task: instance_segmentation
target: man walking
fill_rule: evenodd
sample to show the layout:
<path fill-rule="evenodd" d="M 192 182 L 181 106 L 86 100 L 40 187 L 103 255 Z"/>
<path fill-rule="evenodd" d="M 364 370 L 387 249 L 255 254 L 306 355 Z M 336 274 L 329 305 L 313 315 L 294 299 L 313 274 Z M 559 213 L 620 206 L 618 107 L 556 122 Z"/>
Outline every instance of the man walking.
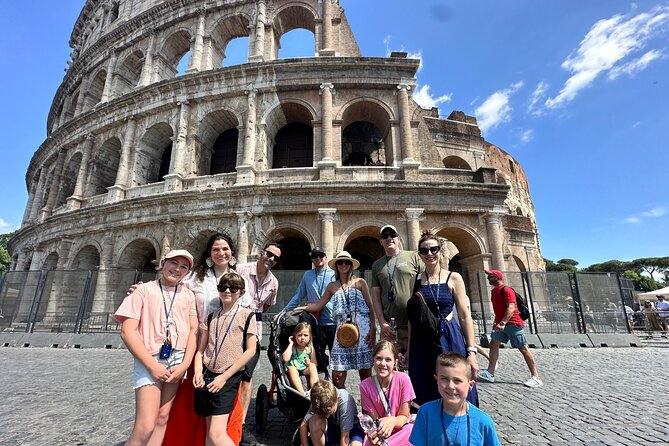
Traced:
<path fill-rule="evenodd" d="M 391 225 L 386 225 L 381 228 L 380 235 L 380 243 L 385 252 L 385 256 L 375 261 L 372 266 L 371 294 L 374 311 L 380 326 L 382 339 L 395 340 L 396 334 L 401 347 L 405 353 L 408 347 L 407 312 L 407 302 L 412 294 L 416 276 L 424 270 L 424 266 L 418 255 L 417 251 L 406 251 L 400 250 L 399 241 L 399 235 L 395 227 Z M 397 325 L 397 334 L 392 331 L 389 322 L 394 317 Z"/>
<path fill-rule="evenodd" d="M 306 304 L 315 303 L 321 298 L 328 284 L 334 280 L 334 271 L 327 266 L 328 258 L 326 254 L 322 248 L 316 246 L 311 250 L 310 255 L 311 261 L 313 265 L 313 269 L 305 272 L 299 285 L 294 295 L 284 308 L 283 311 L 289 311 L 294 309 L 306 300 Z M 333 302 L 329 301 L 326 305 L 320 312 L 317 319 L 320 328 L 325 336 L 328 348 L 331 352 L 334 340 L 336 327 L 332 315 L 332 310 Z"/>
<path fill-rule="evenodd" d="M 524 323 L 518 312 L 516 305 L 516 296 L 513 290 L 503 283 L 504 276 L 502 272 L 497 270 L 485 270 L 489 284 L 494 287 L 491 293 L 492 308 L 495 315 L 493 331 L 491 338 L 489 356 L 489 365 L 487 370 L 481 370 L 478 376 L 482 381 L 494 382 L 495 378 L 494 374 L 501 344 L 510 342 L 513 348 L 518 348 L 523 356 L 531 374 L 531 378 L 523 384 L 532 388 L 544 386 L 540 378 L 533 355 L 528 349 L 523 327 Z"/>
<path fill-rule="evenodd" d="M 236 271 L 245 279 L 247 292 L 251 302 L 242 302 L 241 305 L 247 306 L 256 314 L 257 332 L 260 340 L 262 336 L 262 314 L 268 310 L 270 306 L 275 304 L 278 291 L 278 281 L 270 270 L 277 264 L 281 256 L 281 246 L 277 243 L 270 242 L 261 250 L 259 259 L 255 262 L 240 264 L 236 265 Z M 250 373 L 243 373 L 241 387 L 242 421 L 244 423 L 249 407 L 253 387 L 252 376 L 256 364 L 249 364 Z M 240 445 L 255 445 L 257 441 L 251 432 L 242 424 L 242 437 Z"/>

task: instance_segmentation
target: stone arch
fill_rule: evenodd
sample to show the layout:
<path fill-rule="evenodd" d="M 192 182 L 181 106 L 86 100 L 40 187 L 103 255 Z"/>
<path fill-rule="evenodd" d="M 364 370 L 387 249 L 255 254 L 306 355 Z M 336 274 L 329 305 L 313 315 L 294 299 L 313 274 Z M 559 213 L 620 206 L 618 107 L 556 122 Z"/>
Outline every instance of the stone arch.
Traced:
<path fill-rule="evenodd" d="M 115 81 L 116 96 L 121 96 L 130 92 L 139 85 L 145 56 L 141 49 L 136 49 L 126 56 L 118 66 L 116 73 L 116 83 Z"/>
<path fill-rule="evenodd" d="M 349 251 L 351 255 L 361 262 L 361 269 L 365 270 L 371 268 L 371 264 L 377 259 L 381 257 L 384 253 L 383 249 L 379 242 L 379 230 L 386 223 L 376 220 L 367 219 L 356 223 L 345 229 L 341 234 L 336 246 L 334 255 L 343 250 Z"/>
<path fill-rule="evenodd" d="M 250 18 L 244 14 L 236 14 L 224 17 L 217 21 L 211 28 L 209 34 L 212 40 L 211 45 L 211 59 L 210 63 L 213 68 L 223 67 L 228 46 L 231 41 L 238 38 L 249 37 Z M 248 61 L 248 53 L 246 59 Z"/>
<path fill-rule="evenodd" d="M 92 78 L 90 82 L 87 94 L 84 110 L 89 110 L 95 107 L 101 100 L 105 85 L 107 73 L 105 69 L 100 69 Z"/>
<path fill-rule="evenodd" d="M 55 207 L 58 207 L 66 203 L 67 198 L 73 195 L 75 189 L 78 173 L 81 167 L 82 154 L 79 150 L 70 157 L 67 163 L 62 177 L 59 193 Z"/>
<path fill-rule="evenodd" d="M 295 29 L 299 28 L 308 30 L 315 35 L 316 27 L 316 21 L 319 16 L 318 12 L 310 5 L 304 3 L 290 2 L 277 9 L 276 13 L 272 20 L 272 26 L 274 31 L 273 38 L 273 50 L 272 59 L 278 59 L 281 37 L 285 34 Z M 317 50 L 314 44 L 314 54 Z"/>
<path fill-rule="evenodd" d="M 78 101 L 79 103 L 80 91 L 79 87 L 77 87 L 77 88 L 71 95 L 70 107 L 66 110 L 65 118 L 67 122 L 68 121 L 74 117 L 77 106 Z"/>
<path fill-rule="evenodd" d="M 315 241 L 309 230 L 305 227 L 296 223 L 284 223 L 276 226 L 271 232 L 269 240 L 275 241 L 282 245 L 282 257 L 280 263 L 274 268 L 280 270 L 305 270 L 311 268 L 311 263 L 308 255 L 311 247 L 315 245 Z"/>
<path fill-rule="evenodd" d="M 89 242 L 80 248 L 69 265 L 69 269 L 76 270 L 88 270 L 97 269 L 100 264 L 100 247 L 91 242 Z"/>
<path fill-rule="evenodd" d="M 89 168 L 87 185 L 88 183 L 87 196 L 93 196 L 107 193 L 107 188 L 115 184 L 122 148 L 122 143 L 118 137 L 111 137 L 101 144 L 98 149 L 94 151 Z"/>
<path fill-rule="evenodd" d="M 137 238 L 126 244 L 120 253 L 116 265 L 119 269 L 132 269 L 140 271 L 155 272 L 156 263 L 159 257 L 159 246 L 155 241 L 147 238 Z"/>
<path fill-rule="evenodd" d="M 445 168 L 456 169 L 468 170 L 472 170 L 471 166 L 463 159 L 461 157 L 452 155 L 445 157 L 442 161 Z"/>
<path fill-rule="evenodd" d="M 240 155 L 239 132 L 239 119 L 231 110 L 221 109 L 210 112 L 201 120 L 197 133 L 200 144 L 198 170 L 198 175 L 211 175 L 222 173 L 234 172 Z"/>
<path fill-rule="evenodd" d="M 165 38 L 160 50 L 155 57 L 155 61 L 159 80 L 171 79 L 177 76 L 178 69 L 178 65 L 185 54 L 189 52 L 192 38 L 191 30 L 187 28 L 177 28 L 169 36 Z"/>
<path fill-rule="evenodd" d="M 527 268 L 524 261 L 517 256 L 512 254 L 512 258 L 517 269 L 517 271 L 522 272 L 527 272 Z"/>
<path fill-rule="evenodd" d="M 170 164 L 172 149 L 172 140 L 174 133 L 172 127 L 168 123 L 162 122 L 150 127 L 141 138 L 138 147 L 136 162 L 134 169 L 134 178 L 133 185 L 139 185 L 148 184 L 163 181 L 163 176 L 169 173 Z"/>
<path fill-rule="evenodd" d="M 57 267 L 59 260 L 59 256 L 57 252 L 55 251 L 51 251 L 45 258 L 40 267 L 41 270 L 55 270 Z"/>
<path fill-rule="evenodd" d="M 394 118 L 392 111 L 385 103 L 373 98 L 357 98 L 347 103 L 339 113 L 341 122 L 341 159 L 343 165 L 369 165 L 370 160 L 379 165 L 393 165 L 393 159 L 391 122 Z"/>
<path fill-rule="evenodd" d="M 271 168 L 294 167 L 313 167 L 313 160 L 314 134 L 312 123 L 316 115 L 311 105 L 299 100 L 289 99 L 282 102 L 268 112 L 264 119 L 268 140 L 273 142 L 268 158 L 271 162 Z"/>

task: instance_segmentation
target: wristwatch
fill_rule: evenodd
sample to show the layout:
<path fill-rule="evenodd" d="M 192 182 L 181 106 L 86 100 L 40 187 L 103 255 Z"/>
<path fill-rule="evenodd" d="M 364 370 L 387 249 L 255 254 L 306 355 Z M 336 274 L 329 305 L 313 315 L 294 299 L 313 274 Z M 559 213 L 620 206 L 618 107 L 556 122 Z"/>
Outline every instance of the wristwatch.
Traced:
<path fill-rule="evenodd" d="M 467 355 L 471 354 L 472 353 L 476 354 L 477 352 L 477 351 L 476 347 L 467 347 Z"/>

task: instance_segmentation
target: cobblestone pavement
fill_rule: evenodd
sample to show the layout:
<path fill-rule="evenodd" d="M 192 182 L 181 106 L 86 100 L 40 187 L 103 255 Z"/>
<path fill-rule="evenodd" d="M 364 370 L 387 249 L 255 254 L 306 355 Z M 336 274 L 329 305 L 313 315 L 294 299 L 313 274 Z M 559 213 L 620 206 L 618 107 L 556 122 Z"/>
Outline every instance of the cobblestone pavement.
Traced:
<path fill-rule="evenodd" d="M 502 350 L 496 384 L 479 383 L 481 406 L 494 419 L 502 444 L 541 445 L 669 445 L 669 392 L 666 386 L 668 376 L 669 348 L 647 347 L 643 348 L 604 348 L 533 350 L 546 386 L 539 389 L 527 389 L 521 385 L 529 376 L 521 356 L 516 350 Z M 122 445 L 131 429 L 134 411 L 133 394 L 130 385 L 131 355 L 124 350 L 84 349 L 0 348 L 0 360 L 5 376 L 0 383 L 0 445 Z M 287 445 L 296 427 L 296 423 L 289 423 L 277 408 L 269 411 L 269 422 L 265 435 L 259 437 L 260 445 Z M 254 384 L 269 383 L 269 363 L 264 352 Z M 352 373 L 347 382 L 349 389 L 357 389 L 358 379 Z M 248 417 L 249 424 L 254 425 L 254 400 Z"/>

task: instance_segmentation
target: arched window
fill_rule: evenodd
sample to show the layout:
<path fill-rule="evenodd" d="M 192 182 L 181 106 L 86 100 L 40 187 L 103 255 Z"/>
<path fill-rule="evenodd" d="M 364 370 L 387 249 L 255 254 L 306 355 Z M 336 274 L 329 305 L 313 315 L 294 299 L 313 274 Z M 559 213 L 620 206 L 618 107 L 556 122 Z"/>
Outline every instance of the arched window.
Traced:
<path fill-rule="evenodd" d="M 301 123 L 289 123 L 279 130 L 275 138 L 272 167 L 275 168 L 300 167 L 313 167 L 313 129 L 308 125 Z"/>

